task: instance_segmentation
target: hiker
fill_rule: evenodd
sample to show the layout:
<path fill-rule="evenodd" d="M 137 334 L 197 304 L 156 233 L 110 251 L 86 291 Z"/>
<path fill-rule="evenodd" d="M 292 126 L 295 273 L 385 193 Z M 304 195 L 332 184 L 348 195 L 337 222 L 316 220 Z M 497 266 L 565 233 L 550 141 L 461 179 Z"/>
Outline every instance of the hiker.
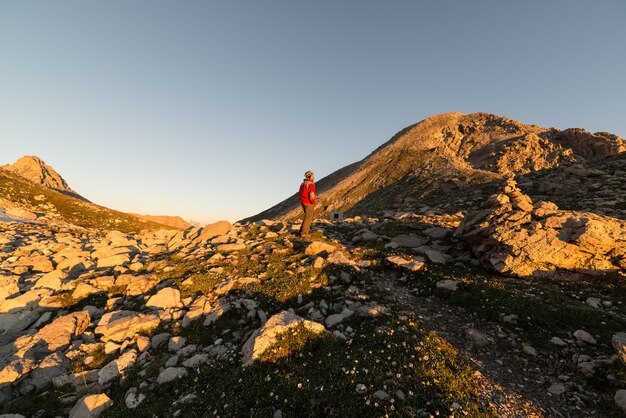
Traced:
<path fill-rule="evenodd" d="M 310 228 L 313 217 L 314 207 L 316 200 L 316 193 L 314 181 L 314 173 L 309 170 L 304 175 L 305 178 L 302 183 L 299 190 L 299 197 L 303 209 L 304 215 L 300 230 L 300 237 L 310 237 Z"/>

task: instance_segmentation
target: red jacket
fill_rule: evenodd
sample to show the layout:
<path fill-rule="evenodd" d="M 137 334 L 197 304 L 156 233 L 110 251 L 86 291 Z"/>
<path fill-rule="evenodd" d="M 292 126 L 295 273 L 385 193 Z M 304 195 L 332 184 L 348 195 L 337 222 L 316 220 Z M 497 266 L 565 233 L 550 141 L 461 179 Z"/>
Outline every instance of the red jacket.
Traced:
<path fill-rule="evenodd" d="M 299 195 L 300 201 L 302 205 L 316 204 L 316 192 L 315 185 L 311 180 L 305 179 L 301 185 L 299 191 Z"/>

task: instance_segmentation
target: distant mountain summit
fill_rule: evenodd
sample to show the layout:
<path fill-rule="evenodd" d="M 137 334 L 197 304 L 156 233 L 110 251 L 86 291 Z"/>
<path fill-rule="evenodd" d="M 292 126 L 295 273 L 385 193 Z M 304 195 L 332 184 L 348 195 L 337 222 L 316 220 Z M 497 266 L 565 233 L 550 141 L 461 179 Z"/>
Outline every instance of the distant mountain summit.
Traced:
<path fill-rule="evenodd" d="M 318 202 L 317 216 L 323 217 L 334 211 L 346 211 L 355 214 L 387 209 L 414 202 L 429 204 L 436 200 L 447 202 L 451 208 L 454 199 L 467 198 L 473 193 L 476 185 L 497 181 L 509 176 L 516 176 L 616 154 L 626 151 L 626 141 L 621 137 L 603 132 L 591 133 L 579 128 L 562 130 L 524 124 L 508 118 L 486 113 L 445 113 L 430 117 L 399 132 L 363 160 L 340 169 L 317 182 Z M 300 215 L 298 197 L 294 195 L 279 204 L 244 221 L 268 218 L 292 219 Z"/>
<path fill-rule="evenodd" d="M 65 194 L 84 200 L 85 199 L 69 187 L 67 183 L 59 173 L 37 156 L 24 156 L 19 159 L 13 164 L 2 166 L 3 169 L 10 171 L 31 182 L 37 185 L 58 191 Z"/>
<path fill-rule="evenodd" d="M 159 229 L 164 227 L 184 230 L 192 225 L 177 216 L 155 216 L 128 214 L 94 204 L 73 191 L 60 174 L 36 156 L 24 156 L 12 164 L 0 166 L 0 218 L 6 213 L 21 218 L 49 224 L 68 225 L 106 230 L 118 230 L 126 232 L 138 232 L 143 229 Z"/>
<path fill-rule="evenodd" d="M 144 220 L 154 222 L 163 225 L 175 228 L 181 229 L 185 229 L 189 228 L 193 226 L 190 222 L 188 222 L 179 216 L 159 215 L 143 215 L 139 214 L 131 213 L 131 215 Z"/>

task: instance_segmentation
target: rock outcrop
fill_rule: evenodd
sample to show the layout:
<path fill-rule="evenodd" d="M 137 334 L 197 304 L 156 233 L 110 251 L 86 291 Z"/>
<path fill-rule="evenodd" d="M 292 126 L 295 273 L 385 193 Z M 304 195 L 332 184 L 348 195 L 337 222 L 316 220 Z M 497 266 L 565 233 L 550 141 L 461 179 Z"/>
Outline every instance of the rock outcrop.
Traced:
<path fill-rule="evenodd" d="M 626 270 L 626 221 L 590 213 L 559 210 L 555 204 L 542 201 L 533 203 L 529 197 L 521 192 L 513 179 L 509 179 L 503 193 L 491 197 L 489 208 L 469 214 L 464 218 L 456 232 L 471 242 L 473 252 L 487 265 L 502 273 L 523 277 L 548 275 L 558 272 L 562 274 L 594 274 Z"/>

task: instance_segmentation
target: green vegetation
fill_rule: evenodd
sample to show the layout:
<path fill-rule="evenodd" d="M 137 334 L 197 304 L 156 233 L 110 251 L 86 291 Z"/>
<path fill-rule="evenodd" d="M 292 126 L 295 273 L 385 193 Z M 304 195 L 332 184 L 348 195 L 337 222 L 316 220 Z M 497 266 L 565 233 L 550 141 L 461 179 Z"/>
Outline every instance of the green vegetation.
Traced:
<path fill-rule="evenodd" d="M 353 339 L 345 342 L 330 335 L 316 335 L 300 327 L 285 334 L 263 355 L 263 360 L 243 369 L 239 355 L 212 362 L 180 381 L 158 387 L 133 413 L 137 417 L 168 416 L 179 410 L 180 416 L 270 416 L 279 408 L 285 416 L 315 417 L 320 416 L 417 416 L 424 413 L 448 415 L 455 401 L 463 416 L 476 417 L 496 416 L 494 412 L 478 403 L 479 387 L 470 367 L 461 359 L 455 349 L 435 335 L 424 331 L 412 317 L 390 317 L 377 319 L 355 319 L 349 324 L 358 331 Z M 113 417 L 127 416 L 123 398 L 126 389 L 136 382 L 129 381 L 118 389 L 113 408 L 107 411 L 106 416 Z M 195 395 L 186 402 L 177 404 L 173 402 L 187 395 Z M 376 398 L 373 394 L 380 390 L 389 396 L 385 399 Z"/>

